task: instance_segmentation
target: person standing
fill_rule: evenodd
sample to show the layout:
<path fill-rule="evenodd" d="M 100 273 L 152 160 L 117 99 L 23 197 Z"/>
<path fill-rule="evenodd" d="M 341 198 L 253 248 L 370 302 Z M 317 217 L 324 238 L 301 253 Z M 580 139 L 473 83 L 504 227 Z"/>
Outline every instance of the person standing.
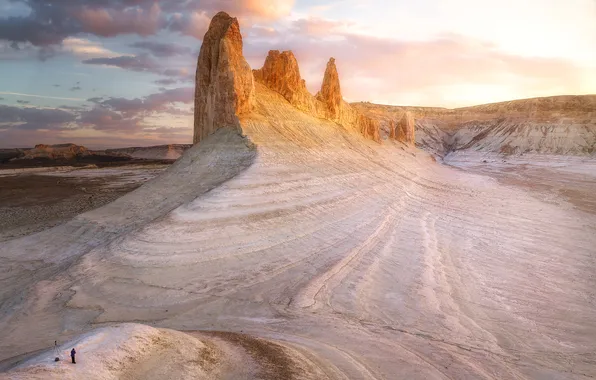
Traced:
<path fill-rule="evenodd" d="M 76 364 L 76 362 L 75 358 L 76 352 L 75 348 L 73 348 L 70 353 L 70 354 L 72 361 L 73 364 Z"/>

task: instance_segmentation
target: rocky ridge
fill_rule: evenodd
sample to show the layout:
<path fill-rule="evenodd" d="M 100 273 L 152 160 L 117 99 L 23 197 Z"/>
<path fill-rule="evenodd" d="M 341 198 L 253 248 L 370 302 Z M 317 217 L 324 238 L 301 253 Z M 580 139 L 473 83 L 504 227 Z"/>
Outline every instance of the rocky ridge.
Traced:
<path fill-rule="evenodd" d="M 320 91 L 314 96 L 309 93 L 301 76 L 297 59 L 291 51 L 270 50 L 262 68 L 251 71 L 242 54 L 242 39 L 237 20 L 220 11 L 213 19 L 205 36 L 198 61 L 195 101 L 195 117 L 194 144 L 199 142 L 217 129 L 228 126 L 239 128 L 239 116 L 250 113 L 254 104 L 254 82 L 259 83 L 278 93 L 293 106 L 303 112 L 315 117 L 332 121 L 377 142 L 381 141 L 379 120 L 370 117 L 354 108 L 342 98 L 339 76 L 334 58 L 330 58 L 325 71 Z M 407 137 L 414 134 L 413 128 L 407 133 L 396 135 L 396 140 L 408 143 Z"/>
<path fill-rule="evenodd" d="M 52 159 L 67 159 L 67 160 L 92 154 L 86 147 L 77 145 L 70 143 L 65 144 L 58 144 L 54 145 L 38 144 L 32 149 L 25 151 L 24 154 L 23 159 L 43 158 Z"/>
<path fill-rule="evenodd" d="M 94 164 L 101 165 L 115 163 L 140 163 L 158 161 L 162 163 L 170 163 L 180 157 L 192 144 L 174 144 L 144 147 L 134 147 L 99 150 L 92 150 L 80 145 L 69 143 L 55 145 L 39 144 L 32 148 L 6 149 L 0 149 L 0 169 L 34 168 L 41 167 L 54 167 L 58 165 L 72 165 L 76 166 Z"/>
<path fill-rule="evenodd" d="M 596 95 L 585 95 L 581 96 L 559 96 L 518 100 L 468 107 L 452 109 L 433 107 L 408 107 L 379 105 L 366 102 L 353 103 L 352 106 L 370 117 L 381 120 L 382 124 L 388 125 L 388 120 L 398 117 L 403 118 L 405 113 L 411 113 L 415 119 L 417 145 L 442 156 L 452 152 L 467 150 L 505 154 L 537 153 L 587 156 L 596 154 Z M 391 131 L 381 131 L 391 136 Z"/>

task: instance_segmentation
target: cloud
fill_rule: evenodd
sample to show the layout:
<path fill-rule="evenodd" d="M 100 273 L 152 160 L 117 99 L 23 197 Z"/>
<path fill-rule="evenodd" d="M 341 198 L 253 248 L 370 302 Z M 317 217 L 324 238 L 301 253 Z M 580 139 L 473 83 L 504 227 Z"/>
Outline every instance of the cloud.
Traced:
<path fill-rule="evenodd" d="M 87 33 L 103 37 L 112 37 L 124 34 L 135 34 L 143 36 L 153 35 L 162 30 L 176 31 L 200 39 L 202 39 L 209 16 L 220 10 L 225 10 L 238 17 L 272 20 L 289 15 L 295 0 L 190 0 L 182 1 L 160 0 L 82 0 L 78 1 L 58 0 L 13 0 L 32 9 L 28 15 L 11 16 L 0 19 L 0 38 L 13 42 L 28 42 L 36 46 L 58 45 L 67 38 Z"/>
<path fill-rule="evenodd" d="M 173 103 L 180 103 L 189 104 L 193 102 L 194 96 L 194 87 L 184 87 L 169 90 L 165 89 L 158 93 L 152 94 L 146 97 L 130 99 L 122 98 L 114 98 L 100 99 L 94 98 L 96 104 L 100 105 L 112 111 L 119 112 L 130 117 L 142 115 L 146 116 L 153 113 L 160 112 L 177 113 L 175 108 L 171 107 Z"/>
<path fill-rule="evenodd" d="M 139 130 L 143 127 L 141 124 L 142 118 L 138 117 L 126 117 L 105 107 L 97 106 L 90 110 L 84 111 L 80 114 L 78 121 L 80 125 L 98 130 L 118 132 L 123 133 L 131 133 Z"/>
<path fill-rule="evenodd" d="M 58 108 L 17 107 L 0 105 L 0 145 L 10 147 L 34 145 L 40 141 L 50 141 L 56 143 L 67 141 L 75 141 L 80 144 L 88 144 L 106 147 L 141 145 L 152 145 L 168 143 L 190 143 L 192 139 L 192 110 L 189 106 L 193 103 L 194 87 L 184 87 L 172 89 L 163 89 L 146 97 L 129 99 L 125 98 L 95 97 L 86 100 L 94 105 L 90 107 L 62 106 Z"/>
<path fill-rule="evenodd" d="M 116 133 L 136 133 L 147 127 L 152 127 L 146 124 L 148 117 L 155 115 L 181 115 L 188 116 L 193 115 L 186 110 L 181 110 L 172 106 L 176 103 L 184 103 L 189 104 L 193 101 L 194 93 L 194 88 L 190 87 L 186 87 L 168 90 L 164 90 L 158 93 L 152 94 L 146 97 L 129 99 L 125 98 L 90 98 L 89 101 L 94 103 L 93 108 L 82 112 L 77 122 L 82 126 L 101 131 L 110 131 Z"/>
<path fill-rule="evenodd" d="M 488 42 L 453 34 L 445 34 L 434 39 L 421 41 L 408 41 L 355 33 L 351 29 L 330 19 L 296 20 L 287 31 L 283 47 L 292 49 L 300 64 L 301 72 L 311 92 L 316 93 L 320 87 L 327 60 L 332 56 L 336 58 L 343 95 L 348 101 L 367 100 L 383 103 L 413 105 L 463 106 L 523 97 L 545 96 L 560 93 L 581 93 L 583 73 L 581 69 L 566 59 L 526 57 L 506 53 L 496 45 Z M 261 67 L 267 51 L 272 47 L 268 42 L 258 42 L 245 44 L 245 53 L 253 67 Z"/>
<path fill-rule="evenodd" d="M 77 91 L 81 90 L 81 87 L 79 86 L 75 86 L 71 88 L 70 87 L 70 91 Z"/>
<path fill-rule="evenodd" d="M 267 19 L 277 19 L 289 15 L 294 5 L 294 0 L 248 0 L 239 2 L 242 6 L 241 13 L 251 15 Z"/>
<path fill-rule="evenodd" d="M 31 103 L 29 101 L 17 100 L 16 102 L 20 104 L 27 104 Z"/>
<path fill-rule="evenodd" d="M 85 101 L 85 99 L 78 98 L 60 97 L 43 95 L 14 92 L 0 91 L 0 94 L 29 97 L 48 99 L 68 100 L 71 101 Z"/>
<path fill-rule="evenodd" d="M 123 34 L 137 34 L 143 36 L 153 35 L 158 31 L 162 23 L 162 13 L 158 2 L 154 2 L 152 5 L 147 7 L 147 4 L 138 4 L 143 2 L 138 0 L 137 6 L 129 7 L 119 7 L 119 6 L 100 8 L 90 6 L 84 6 L 80 9 L 74 12 L 75 16 L 82 26 L 82 31 L 104 37 L 111 37 Z M 129 5 L 136 3 L 131 1 Z"/>
<path fill-rule="evenodd" d="M 291 24 L 291 31 L 296 34 L 312 36 L 327 36 L 339 33 L 349 33 L 349 29 L 357 24 L 352 22 L 333 20 L 316 17 L 309 17 L 296 20 Z"/>
<path fill-rule="evenodd" d="M 28 130 L 65 129 L 71 123 L 75 121 L 76 115 L 69 112 L 57 109 L 45 109 L 33 107 L 26 107 L 26 108 L 10 106 L 0 105 L 0 113 L 2 122 L 5 126 L 0 126 L 3 129 L 13 129 Z"/>
<path fill-rule="evenodd" d="M 45 61 L 49 59 L 54 57 L 58 53 L 57 49 L 52 46 L 41 46 L 37 51 L 38 59 L 42 61 Z"/>
<path fill-rule="evenodd" d="M 180 81 L 177 79 L 170 78 L 166 78 L 164 79 L 160 79 L 155 81 L 154 83 L 161 85 L 172 85 L 177 83 Z"/>
<path fill-rule="evenodd" d="M 172 31 L 176 31 L 195 38 L 199 40 L 202 40 L 209 26 L 210 18 L 205 11 L 201 12 L 192 12 L 188 14 L 183 14 L 179 13 L 173 14 L 169 21 L 168 29 Z"/>
<path fill-rule="evenodd" d="M 129 56 L 107 57 L 87 59 L 81 62 L 87 64 L 101 65 L 117 67 L 134 71 L 146 71 L 153 72 L 162 67 L 147 54 L 143 54 L 135 56 Z"/>
<path fill-rule="evenodd" d="M 163 43 L 148 41 L 142 41 L 131 44 L 130 46 L 136 48 L 149 50 L 151 54 L 157 57 L 170 57 L 180 55 L 188 55 L 192 52 L 190 48 L 172 43 Z"/>
<path fill-rule="evenodd" d="M 162 60 L 157 60 L 147 53 L 143 53 L 136 56 L 105 57 L 88 59 L 81 62 L 85 64 L 100 65 L 122 68 L 122 69 L 140 72 L 148 72 L 168 77 L 157 81 L 158 84 L 191 83 L 194 79 L 194 70 L 191 71 L 188 67 L 192 66 L 195 59 L 189 55 L 180 61 L 174 59 Z M 164 47 L 159 44 L 150 43 L 142 45 L 162 51 L 163 55 Z M 178 50 L 180 47 L 173 47 Z"/>
<path fill-rule="evenodd" d="M 95 56 L 108 57 L 117 56 L 118 54 L 107 49 L 102 46 L 101 43 L 92 41 L 82 38 L 68 37 L 62 41 L 63 50 L 71 53 L 77 56 L 87 57 L 91 56 Z"/>

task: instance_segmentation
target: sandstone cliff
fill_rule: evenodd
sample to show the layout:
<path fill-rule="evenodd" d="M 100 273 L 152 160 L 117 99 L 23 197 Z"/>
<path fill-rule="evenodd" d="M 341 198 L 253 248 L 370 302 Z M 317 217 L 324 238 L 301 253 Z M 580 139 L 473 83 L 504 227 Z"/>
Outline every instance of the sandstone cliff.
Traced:
<path fill-rule="evenodd" d="M 303 80 L 300 75 L 298 62 L 291 51 L 280 52 L 276 50 L 271 50 L 268 55 L 262 68 L 257 70 L 253 70 L 255 81 L 282 95 L 288 102 L 298 109 L 312 116 L 332 121 L 350 130 L 361 133 L 365 138 L 380 142 L 379 121 L 356 110 L 343 100 L 342 96 L 339 76 L 334 58 L 330 58 L 326 67 L 320 91 L 314 97 L 309 93 Z"/>
<path fill-rule="evenodd" d="M 396 137 L 396 129 L 394 120 L 390 120 L 389 123 L 388 128 L 389 126 L 389 139 L 395 139 Z"/>
<path fill-rule="evenodd" d="M 332 121 L 349 130 L 361 133 L 364 137 L 380 142 L 379 121 L 366 115 L 351 107 L 342 97 L 339 76 L 334 58 L 329 59 L 320 91 L 315 98 L 308 91 L 304 81 L 301 77 L 297 60 L 291 51 L 270 50 L 262 68 L 252 71 L 242 53 L 243 44 L 238 21 L 224 12 L 220 12 L 212 19 L 209 29 L 205 35 L 198 60 L 196 76 L 194 133 L 193 143 L 198 143 L 219 128 L 230 127 L 241 129 L 239 116 L 252 112 L 255 104 L 255 81 L 283 96 L 291 105 L 309 115 Z"/>
<path fill-rule="evenodd" d="M 220 128 L 225 127 L 241 128 L 237 115 L 251 111 L 254 101 L 254 89 L 253 76 L 250 68 L 243 55 L 243 44 L 238 21 L 224 12 L 219 12 L 212 20 L 209 28 L 204 37 L 198 60 L 196 76 L 194 133 L 193 143 L 197 143 Z"/>
<path fill-rule="evenodd" d="M 305 82 L 301 77 L 297 60 L 291 51 L 285 51 L 280 53 L 278 50 L 271 50 L 268 55 L 262 68 L 253 71 L 255 81 L 263 84 L 282 95 L 290 104 L 303 111 L 312 114 L 320 114 L 317 110 L 317 102 L 307 90 Z M 318 108 L 322 110 L 322 106 Z"/>
<path fill-rule="evenodd" d="M 535 153 L 582 155 L 596 155 L 596 94 L 583 96 L 559 96 L 518 100 L 468 107 L 452 109 L 433 107 L 406 107 L 379 105 L 368 103 L 355 103 L 351 105 L 361 112 L 385 123 L 408 112 L 415 118 L 416 134 L 415 138 L 418 146 L 442 155 L 455 151 L 468 150 L 508 154 Z"/>
<path fill-rule="evenodd" d="M 410 112 L 406 111 L 397 125 L 395 133 L 395 139 L 402 142 L 409 144 L 415 144 L 415 122 L 413 117 Z"/>
<path fill-rule="evenodd" d="M 335 63 L 335 59 L 331 57 L 327 64 L 320 92 L 317 95 L 317 99 L 321 101 L 325 105 L 326 113 L 326 119 L 334 121 L 339 121 L 340 119 L 341 109 L 343 101 L 339 79 L 339 77 Z"/>
<path fill-rule="evenodd" d="M 33 149 L 27 150 L 24 153 L 23 159 L 33 159 L 37 158 L 56 159 L 60 159 L 69 160 L 78 157 L 87 156 L 91 154 L 86 147 L 77 145 L 70 143 L 65 144 L 58 144 L 54 145 L 38 144 Z"/>

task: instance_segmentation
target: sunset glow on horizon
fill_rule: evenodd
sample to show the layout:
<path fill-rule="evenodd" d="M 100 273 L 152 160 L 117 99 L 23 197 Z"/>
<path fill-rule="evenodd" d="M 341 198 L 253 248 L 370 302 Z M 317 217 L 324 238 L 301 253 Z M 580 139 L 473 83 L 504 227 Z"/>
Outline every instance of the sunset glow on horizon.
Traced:
<path fill-rule="evenodd" d="M 76 1 L 54 0 L 0 0 L 0 65 L 3 78 L 0 82 L 0 147 L 28 147 L 38 143 L 72 142 L 94 148 L 186 143 L 192 142 L 192 108 L 196 62 L 202 38 L 213 15 L 220 9 L 239 19 L 244 40 L 244 53 L 252 68 L 260 68 L 269 50 L 292 50 L 298 59 L 302 76 L 312 94 L 319 90 L 327 60 L 332 56 L 336 58 L 344 98 L 348 101 L 367 101 L 386 104 L 446 107 L 450 108 L 541 96 L 596 94 L 596 0 L 590 0 L 483 0 L 422 0 L 414 3 L 406 1 L 355 0 L 335 1 L 252 0 L 200 1 L 134 0 Z"/>

